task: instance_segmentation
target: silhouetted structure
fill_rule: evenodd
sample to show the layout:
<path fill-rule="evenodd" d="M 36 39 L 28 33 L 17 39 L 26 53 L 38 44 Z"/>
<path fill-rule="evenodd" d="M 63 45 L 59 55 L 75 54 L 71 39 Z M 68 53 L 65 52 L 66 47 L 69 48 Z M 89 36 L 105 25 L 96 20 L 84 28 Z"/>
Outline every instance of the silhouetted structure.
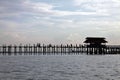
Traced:
<path fill-rule="evenodd" d="M 83 42 L 87 44 L 87 54 L 104 54 L 108 51 L 106 51 L 106 46 L 107 40 L 106 42 L 105 38 L 101 37 L 87 37 L 85 41 Z"/>
<path fill-rule="evenodd" d="M 3 44 L 5 45 L 0 45 L 0 54 L 3 55 L 17 55 L 17 54 L 21 55 L 25 54 L 23 55 L 42 55 L 40 54 L 45 55 L 53 55 L 57 54 L 57 55 L 61 54 L 59 55 L 64 55 L 69 54 L 67 55 L 86 54 L 120 54 L 120 45 L 106 45 L 107 41 L 106 42 L 105 38 L 101 37 L 87 37 L 85 41 L 84 40 L 85 45 L 82 44 L 78 44 L 74 45 L 70 44 L 62 45 L 64 44 L 58 45 L 49 44 L 47 45 L 38 43 L 36 44 L 30 45 L 32 44 L 28 44 L 22 45 L 24 44 L 16 45 L 9 45 Z"/>

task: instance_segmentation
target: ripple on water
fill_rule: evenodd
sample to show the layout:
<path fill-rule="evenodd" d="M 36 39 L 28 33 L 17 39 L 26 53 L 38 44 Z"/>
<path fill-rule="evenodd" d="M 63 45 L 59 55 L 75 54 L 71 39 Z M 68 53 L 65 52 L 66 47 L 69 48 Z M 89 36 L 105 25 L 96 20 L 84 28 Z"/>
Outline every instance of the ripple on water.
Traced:
<path fill-rule="evenodd" d="M 120 58 L 117 56 L 84 56 L 86 55 L 78 56 L 51 56 L 47 55 L 49 56 L 14 56 L 8 57 L 4 56 L 1 58 L 0 56 L 0 80 L 120 80 Z"/>

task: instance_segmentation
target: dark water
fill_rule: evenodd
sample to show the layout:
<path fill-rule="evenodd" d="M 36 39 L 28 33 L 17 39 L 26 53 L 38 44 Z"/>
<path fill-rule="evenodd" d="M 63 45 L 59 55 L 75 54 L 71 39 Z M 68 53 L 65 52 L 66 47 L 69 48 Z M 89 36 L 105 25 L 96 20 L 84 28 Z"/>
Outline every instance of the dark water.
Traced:
<path fill-rule="evenodd" d="M 16 55 L 18 56 L 0 56 L 0 80 L 120 80 L 120 55 L 106 55 L 102 56 L 98 55 L 93 56 L 93 55 L 56 55 L 49 55 L 31 56 L 20 56 Z"/>

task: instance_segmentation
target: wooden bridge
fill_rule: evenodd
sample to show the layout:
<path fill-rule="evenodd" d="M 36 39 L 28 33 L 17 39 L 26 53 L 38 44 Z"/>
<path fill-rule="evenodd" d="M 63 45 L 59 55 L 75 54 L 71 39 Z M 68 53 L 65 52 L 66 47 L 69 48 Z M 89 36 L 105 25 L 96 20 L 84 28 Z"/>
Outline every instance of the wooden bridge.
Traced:
<path fill-rule="evenodd" d="M 120 54 L 120 45 L 106 45 L 107 42 L 104 37 L 87 37 L 85 41 L 84 42 L 85 44 L 74 45 L 70 44 L 62 45 L 64 44 L 58 45 L 51 45 L 53 44 L 46 45 L 43 44 L 42 46 L 40 43 L 31 45 L 30 44 L 22 45 L 23 44 L 17 45 L 1 45 L 0 48 L 0 54 L 6 55 L 6 54 L 10 55 L 14 54 L 17 55 L 17 54 L 21 55 L 25 54 L 23 55 L 29 55 L 27 54 L 32 55 L 32 54 L 36 55 L 40 55 L 40 54 L 44 55 L 57 54 L 57 55 L 60 54 L 70 54 L 68 55 L 75 54 L 84 54 L 95 55 L 100 54 L 98 55 L 111 54 Z"/>
<path fill-rule="evenodd" d="M 13 55 L 11 54 L 18 55 L 16 54 L 23 55 L 34 55 L 32 54 L 37 55 L 56 55 L 54 54 L 59 55 L 59 54 L 62 55 L 69 54 L 67 55 L 77 54 L 88 54 L 93 55 L 98 54 L 102 55 L 107 54 L 120 54 L 120 46 L 114 45 L 106 45 L 106 47 L 92 47 L 85 44 L 84 45 L 82 44 L 76 45 L 78 44 L 74 45 L 70 44 L 62 45 L 64 44 L 58 45 L 51 45 L 53 44 L 46 45 L 42 44 L 44 45 L 38 44 L 34 44 L 32 45 L 28 44 L 24 45 L 20 44 L 21 45 L 4 45 L 0 46 L 0 54 L 3 55 Z"/>

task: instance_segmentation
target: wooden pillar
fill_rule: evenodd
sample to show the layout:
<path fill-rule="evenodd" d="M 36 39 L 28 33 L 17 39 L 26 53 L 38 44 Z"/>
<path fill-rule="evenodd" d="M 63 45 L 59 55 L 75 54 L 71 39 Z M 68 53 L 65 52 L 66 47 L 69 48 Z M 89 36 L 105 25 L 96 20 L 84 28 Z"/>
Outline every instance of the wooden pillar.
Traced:
<path fill-rule="evenodd" d="M 46 45 L 44 45 L 44 49 L 43 50 L 45 51 L 43 51 L 46 56 Z"/>
<path fill-rule="evenodd" d="M 67 45 L 65 45 L 65 56 L 67 52 Z"/>
<path fill-rule="evenodd" d="M 89 48 L 87 44 L 87 54 L 89 54 Z"/>
<path fill-rule="evenodd" d="M 29 52 L 29 47 L 30 46 L 26 45 L 26 54 L 30 53 Z"/>
<path fill-rule="evenodd" d="M 118 47 L 118 54 L 120 54 L 120 47 Z"/>
<path fill-rule="evenodd" d="M 60 50 L 61 50 L 60 52 L 62 55 L 63 50 L 62 52 L 62 45 L 61 43 Z"/>
<path fill-rule="evenodd" d="M 65 46 L 64 44 L 62 48 L 63 50 L 63 54 L 65 54 Z"/>
<path fill-rule="evenodd" d="M 93 47 L 90 47 L 90 55 L 93 54 Z"/>
<path fill-rule="evenodd" d="M 42 48 L 41 44 L 37 44 L 38 50 L 38 54 L 42 53 Z"/>
<path fill-rule="evenodd" d="M 46 53 L 48 56 L 48 45 L 46 45 Z"/>
<path fill-rule="evenodd" d="M 105 52 L 104 54 L 107 54 L 108 47 L 106 47 L 104 48 Z"/>
<path fill-rule="evenodd" d="M 5 52 L 6 50 L 5 49 L 5 45 L 3 45 L 3 54 L 7 52 Z"/>
<path fill-rule="evenodd" d="M 101 47 L 99 47 L 99 54 L 102 54 L 101 49 Z"/>
<path fill-rule="evenodd" d="M 28 53 L 30 56 L 30 43 L 28 46 Z"/>
<path fill-rule="evenodd" d="M 65 45 L 65 56 L 67 52 L 67 45 Z"/>
<path fill-rule="evenodd" d="M 59 50 L 58 52 L 59 48 L 58 50 L 58 45 L 56 45 L 56 52 L 58 56 Z"/>
<path fill-rule="evenodd" d="M 48 52 L 50 55 L 50 47 L 52 46 L 48 45 Z"/>
<path fill-rule="evenodd" d="M 56 54 L 55 51 L 55 46 L 54 44 L 53 49 L 54 54 Z"/>
<path fill-rule="evenodd" d="M 26 52 L 28 55 L 29 51 L 29 45 L 26 45 Z"/>
<path fill-rule="evenodd" d="M 75 48 L 76 50 L 75 46 L 75 44 L 73 48 L 74 48 L 74 54 L 75 56 L 76 52 Z"/>
<path fill-rule="evenodd" d="M 75 46 L 75 50 L 76 56 L 78 52 L 77 47 L 77 43 Z"/>
<path fill-rule="evenodd" d="M 37 49 L 35 44 L 33 44 L 33 53 L 36 54 L 37 54 Z"/>
<path fill-rule="evenodd" d="M 33 53 L 36 54 L 36 47 L 34 43 L 33 46 Z"/>
<path fill-rule="evenodd" d="M 19 47 L 19 54 L 22 55 L 22 44 L 20 44 Z"/>
<path fill-rule="evenodd" d="M 14 52 L 16 55 L 17 51 L 17 47 L 18 46 L 14 45 Z"/>
<path fill-rule="evenodd" d="M 118 53 L 120 54 L 120 46 L 118 49 Z"/>
<path fill-rule="evenodd" d="M 67 43 L 67 53 L 70 54 L 70 47 Z"/>
<path fill-rule="evenodd" d="M 110 52 L 110 47 L 108 45 L 108 49 L 107 54 L 111 53 Z"/>
<path fill-rule="evenodd" d="M 83 50 L 83 45 L 81 45 L 81 53 L 85 52 Z"/>
<path fill-rule="evenodd" d="M 42 53 L 44 56 L 44 43 L 42 46 Z"/>
<path fill-rule="evenodd" d="M 2 46 L 0 46 L 0 55 L 2 52 Z"/>
<path fill-rule="evenodd" d="M 24 44 L 24 52 L 23 50 L 25 56 L 26 54 L 26 46 Z"/>
<path fill-rule="evenodd" d="M 80 55 L 82 53 L 82 49 L 81 51 L 82 46 L 79 44 L 79 49 Z"/>
<path fill-rule="evenodd" d="M 8 54 L 11 55 L 11 51 L 12 45 L 9 45 L 8 48 Z"/>
<path fill-rule="evenodd" d="M 32 45 L 30 45 L 30 55 L 32 55 Z"/>

